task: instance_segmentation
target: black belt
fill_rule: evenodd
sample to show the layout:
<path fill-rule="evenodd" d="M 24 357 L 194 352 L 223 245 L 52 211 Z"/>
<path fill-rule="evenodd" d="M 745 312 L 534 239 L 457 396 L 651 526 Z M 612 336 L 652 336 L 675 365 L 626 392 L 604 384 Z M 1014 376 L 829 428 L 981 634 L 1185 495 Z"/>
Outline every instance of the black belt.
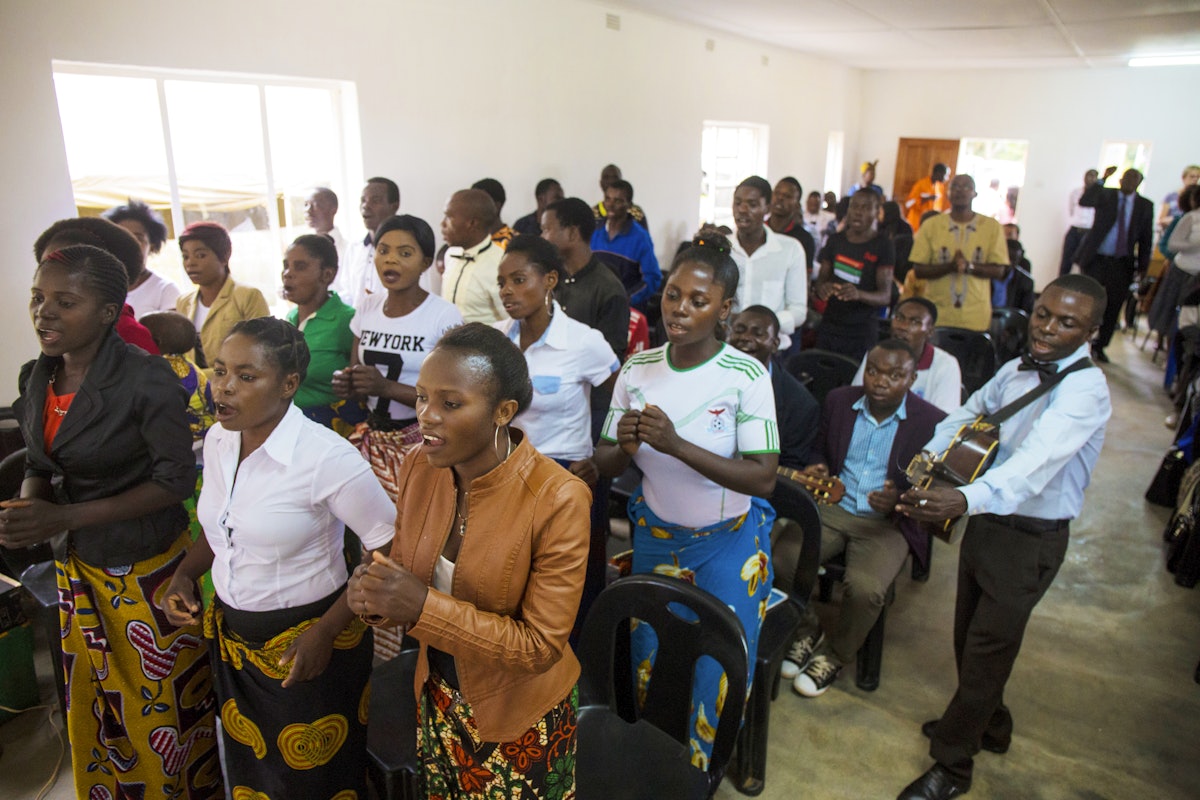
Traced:
<path fill-rule="evenodd" d="M 430 670 L 438 673 L 446 683 L 456 690 L 460 689 L 454 657 L 450 654 L 430 646 L 426 649 Z"/>
<path fill-rule="evenodd" d="M 241 610 L 228 606 L 218 597 L 214 597 L 215 604 L 223 610 L 226 627 L 244 641 L 256 648 L 261 648 L 265 643 L 279 634 L 307 620 L 322 616 L 338 600 L 345 589 L 344 585 L 327 596 L 305 605 L 259 612 Z"/>
<path fill-rule="evenodd" d="M 1006 527 L 1029 534 L 1041 534 L 1069 530 L 1070 519 L 1062 519 L 1052 520 L 1013 514 L 1009 515 L 982 514 L 980 517 L 992 523 L 1002 527 Z"/>

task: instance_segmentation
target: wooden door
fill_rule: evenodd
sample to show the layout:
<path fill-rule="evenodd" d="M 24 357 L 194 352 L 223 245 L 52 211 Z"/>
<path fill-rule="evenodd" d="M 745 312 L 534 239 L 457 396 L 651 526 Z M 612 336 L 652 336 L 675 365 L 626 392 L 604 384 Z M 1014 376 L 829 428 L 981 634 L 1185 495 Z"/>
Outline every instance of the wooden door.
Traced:
<path fill-rule="evenodd" d="M 929 176 L 933 165 L 940 162 L 947 165 L 952 177 L 956 172 L 956 166 L 960 143 L 958 139 L 931 139 L 901 138 L 899 142 L 892 198 L 903 205 L 914 183 L 921 178 Z"/>

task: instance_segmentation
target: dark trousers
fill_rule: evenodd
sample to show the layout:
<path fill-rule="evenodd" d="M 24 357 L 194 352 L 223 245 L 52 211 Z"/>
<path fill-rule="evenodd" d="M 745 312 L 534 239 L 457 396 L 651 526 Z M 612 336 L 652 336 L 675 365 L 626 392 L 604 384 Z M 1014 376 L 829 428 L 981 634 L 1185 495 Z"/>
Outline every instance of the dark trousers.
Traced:
<path fill-rule="evenodd" d="M 1069 524 L 1009 516 L 979 515 L 972 518 L 961 545 L 955 615 L 954 643 L 959 685 L 931 738 L 930 755 L 959 779 L 970 780 L 974 756 L 985 732 L 1005 743 L 1012 737 L 1012 719 L 1003 703 L 1003 692 L 1019 651 L 1030 614 L 1051 584 L 1064 558 L 1068 542 Z M 1033 528 L 1053 528 L 1038 533 Z"/>
<path fill-rule="evenodd" d="M 1075 255 L 1081 243 L 1088 233 L 1090 229 L 1075 227 L 1070 227 L 1064 238 L 1064 244 L 1060 266 L 1059 275 L 1065 275 L 1069 273 L 1074 262 Z"/>
<path fill-rule="evenodd" d="M 1087 265 L 1083 266 L 1083 273 L 1095 279 L 1103 285 L 1107 293 L 1107 304 L 1096 343 L 1100 349 L 1108 346 L 1116 329 L 1122 308 L 1129 295 L 1135 267 L 1133 256 L 1117 257 L 1096 255 Z"/>

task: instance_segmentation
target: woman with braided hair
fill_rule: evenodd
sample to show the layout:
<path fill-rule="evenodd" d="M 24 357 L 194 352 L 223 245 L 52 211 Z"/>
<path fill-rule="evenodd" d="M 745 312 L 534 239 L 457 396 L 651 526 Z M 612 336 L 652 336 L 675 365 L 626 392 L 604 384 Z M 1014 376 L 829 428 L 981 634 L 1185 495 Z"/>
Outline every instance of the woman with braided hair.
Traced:
<path fill-rule="evenodd" d="M 162 610 L 176 624 L 202 624 L 210 650 L 222 729 L 224 774 L 234 796 L 365 798 L 367 685 L 372 659 L 372 638 L 366 626 L 352 614 L 344 596 L 348 571 L 342 548 L 346 525 L 353 527 L 369 550 L 387 545 L 393 537 L 394 507 L 355 448 L 339 435 L 304 416 L 292 401 L 311 360 L 302 333 L 285 321 L 268 317 L 238 322 L 213 358 L 213 394 L 217 423 L 205 438 L 205 479 L 197 510 L 204 534 L 191 549 L 163 595 Z M 211 566 L 215 595 L 213 603 L 202 612 L 195 581 Z"/>
<path fill-rule="evenodd" d="M 185 393 L 167 362 L 121 340 L 114 327 L 126 299 L 127 273 L 121 262 L 107 251 L 90 245 L 48 246 L 33 277 L 29 310 L 42 354 L 22 368 L 19 379 L 20 399 L 13 405 L 27 448 L 26 472 L 19 499 L 0 502 L 0 545 L 11 548 L 32 546 L 66 531 L 65 551 L 56 553 L 68 732 L 72 746 L 76 796 L 91 798 L 169 796 L 194 800 L 224 797 L 217 754 L 209 665 L 198 625 L 170 622 L 154 607 L 154 599 L 182 561 L 189 540 L 187 516 L 181 502 L 192 493 L 196 479 Z"/>
<path fill-rule="evenodd" d="M 632 494 L 627 512 L 633 523 L 633 572 L 667 574 L 691 582 L 728 604 L 743 623 L 750 654 L 755 652 L 772 580 L 769 536 L 775 514 L 764 498 L 774 490 L 779 447 L 774 395 L 768 370 L 756 359 L 718 340 L 715 330 L 728 318 L 737 293 L 739 272 L 724 236 L 706 230 L 675 258 L 662 292 L 662 319 L 669 341 L 665 346 L 633 355 L 620 372 L 595 459 L 602 475 L 619 476 L 633 461 L 643 472 L 643 484 Z M 691 720 L 692 763 L 706 769 L 724 699 L 720 666 L 706 658 L 697 665 Z M 653 664 L 656 641 L 648 625 L 633 629 L 631 647 L 638 675 L 643 687 Z"/>

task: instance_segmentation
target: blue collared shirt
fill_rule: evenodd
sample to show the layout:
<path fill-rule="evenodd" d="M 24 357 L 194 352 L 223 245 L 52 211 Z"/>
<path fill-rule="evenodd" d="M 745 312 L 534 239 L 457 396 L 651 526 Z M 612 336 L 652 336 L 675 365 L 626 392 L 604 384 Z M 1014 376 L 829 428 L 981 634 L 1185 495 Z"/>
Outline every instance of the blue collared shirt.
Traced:
<path fill-rule="evenodd" d="M 1097 251 L 1100 255 L 1111 256 L 1126 256 L 1131 254 L 1129 240 L 1132 232 L 1130 226 L 1135 194 L 1128 194 L 1118 191 L 1118 213 L 1117 218 L 1106 234 Z M 1117 254 L 1116 249 L 1118 230 L 1121 225 L 1121 216 L 1124 216 L 1124 225 L 1126 232 L 1125 252 Z"/>
<path fill-rule="evenodd" d="M 906 396 L 892 415 L 878 422 L 868 411 L 865 395 L 852 405 L 857 412 L 851 439 L 840 475 L 846 491 L 839 505 L 847 511 L 858 516 L 882 517 L 871 508 L 866 497 L 870 492 L 882 489 L 887 476 L 888 462 L 900 420 L 906 419 Z"/>
<path fill-rule="evenodd" d="M 968 513 L 1016 514 L 1047 520 L 1074 519 L 1082 510 L 1083 496 L 1102 447 L 1106 423 L 1111 415 L 1111 404 L 1106 378 L 1099 368 L 1086 368 L 1067 376 L 1053 389 L 1002 424 L 996 463 L 980 478 L 960 490 L 968 501 Z M 940 424 L 925 449 L 940 453 L 946 448 L 959 428 L 982 415 L 992 414 L 1036 387 L 1041 376 L 1035 371 L 1018 371 L 1019 358 L 1002 365 L 997 375 Z M 1087 343 L 1057 363 L 1061 370 L 1089 353 Z"/>

